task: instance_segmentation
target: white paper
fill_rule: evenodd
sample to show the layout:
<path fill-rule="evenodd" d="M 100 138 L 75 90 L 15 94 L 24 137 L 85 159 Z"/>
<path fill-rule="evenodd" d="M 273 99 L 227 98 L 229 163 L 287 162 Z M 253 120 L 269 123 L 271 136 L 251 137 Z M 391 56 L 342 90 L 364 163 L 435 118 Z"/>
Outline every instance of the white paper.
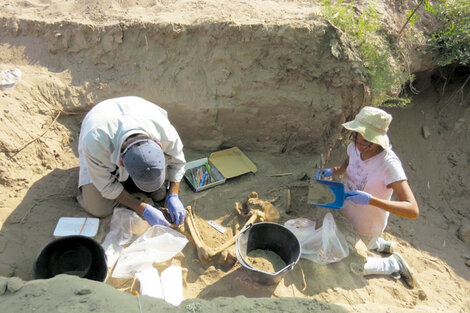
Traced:
<path fill-rule="evenodd" d="M 140 283 L 140 294 L 156 298 L 164 299 L 163 291 L 158 271 L 155 267 L 148 267 L 139 272 L 136 273 L 136 277 Z"/>
<path fill-rule="evenodd" d="M 161 275 L 161 280 L 164 297 L 165 301 L 177 307 L 184 299 L 183 293 L 182 274 L 182 267 L 172 265 L 164 270 Z"/>

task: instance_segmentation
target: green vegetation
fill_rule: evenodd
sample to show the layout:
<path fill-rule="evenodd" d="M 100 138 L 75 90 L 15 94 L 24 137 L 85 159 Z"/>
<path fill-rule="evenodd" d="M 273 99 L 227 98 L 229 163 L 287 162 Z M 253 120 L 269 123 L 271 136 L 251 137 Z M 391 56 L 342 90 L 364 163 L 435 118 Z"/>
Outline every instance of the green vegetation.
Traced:
<path fill-rule="evenodd" d="M 374 2 L 370 1 L 366 7 L 361 7 L 359 12 L 354 1 L 336 0 L 338 1 L 324 0 L 321 2 L 322 10 L 322 15 L 338 28 L 348 35 L 356 46 L 365 67 L 371 88 L 373 103 L 377 105 L 382 103 L 388 99 L 391 92 L 396 93 L 401 90 L 401 87 L 410 77 L 400 65 L 396 64 L 397 54 L 387 37 L 386 26 L 381 21 L 381 13 L 377 10 Z"/>
<path fill-rule="evenodd" d="M 424 8 L 435 15 L 441 26 L 432 36 L 429 42 L 430 51 L 434 53 L 437 61 L 439 65 L 457 64 L 470 66 L 470 0 L 440 0 L 435 2 L 430 6 Z"/>
<path fill-rule="evenodd" d="M 389 38 L 387 26 L 383 24 L 381 13 L 377 10 L 375 1 L 366 2 L 365 7 L 357 6 L 354 0 L 321 0 L 322 16 L 350 37 L 358 52 L 364 64 L 368 79 L 368 83 L 371 88 L 373 104 L 378 105 L 405 106 L 410 100 L 390 96 L 399 92 L 405 83 L 413 78 L 407 71 L 402 52 Z M 407 13 L 407 20 L 399 32 L 400 36 L 410 36 L 411 33 L 402 33 L 407 24 L 413 27 L 419 19 L 419 12 L 426 11 L 435 16 L 440 25 L 428 40 L 428 51 L 434 55 L 437 63 L 443 67 L 450 64 L 470 66 L 470 0 L 418 0 L 414 8 Z"/>
<path fill-rule="evenodd" d="M 439 65 L 443 66 L 451 64 L 455 64 L 467 66 L 470 65 L 470 1 L 466 0 L 439 0 L 432 2 L 429 0 L 420 0 L 414 9 L 408 12 L 408 18 L 399 33 L 401 33 L 407 24 L 414 26 L 419 17 L 417 13 L 420 6 L 422 5 L 426 11 L 434 15 L 439 23 L 439 27 L 432 35 L 428 42 L 429 52 L 435 55 L 435 59 Z"/>

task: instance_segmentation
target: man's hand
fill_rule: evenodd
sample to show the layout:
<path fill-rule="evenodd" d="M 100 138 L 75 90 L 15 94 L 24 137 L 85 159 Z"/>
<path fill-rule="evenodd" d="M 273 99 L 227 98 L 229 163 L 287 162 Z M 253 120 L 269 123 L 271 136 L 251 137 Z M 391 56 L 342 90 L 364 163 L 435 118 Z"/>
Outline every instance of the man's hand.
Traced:
<path fill-rule="evenodd" d="M 345 200 L 349 200 L 357 204 L 366 205 L 370 203 L 370 201 L 371 195 L 368 193 L 363 191 L 357 190 L 350 190 L 346 192 L 345 196 Z"/>
<path fill-rule="evenodd" d="M 160 225 L 170 227 L 171 225 L 165 218 L 162 212 L 159 210 L 148 204 L 147 204 L 144 210 L 142 215 L 147 222 L 152 226 L 156 225 Z"/>
<path fill-rule="evenodd" d="M 186 211 L 180 199 L 179 198 L 178 194 L 170 194 L 167 198 L 167 204 L 169 212 L 173 222 L 177 225 L 180 225 L 184 220 L 186 215 Z"/>

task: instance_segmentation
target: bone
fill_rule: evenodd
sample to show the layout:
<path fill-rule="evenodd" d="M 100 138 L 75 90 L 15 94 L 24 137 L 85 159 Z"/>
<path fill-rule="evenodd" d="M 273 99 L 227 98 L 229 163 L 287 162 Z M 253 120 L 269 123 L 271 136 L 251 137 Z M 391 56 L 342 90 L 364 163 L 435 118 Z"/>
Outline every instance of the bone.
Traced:
<path fill-rule="evenodd" d="M 220 254 L 232 246 L 236 241 L 241 232 L 248 226 L 257 222 L 266 220 L 273 221 L 279 219 L 279 213 L 275 207 L 270 202 L 259 199 L 257 192 L 252 192 L 247 199 L 246 206 L 249 209 L 248 214 L 245 215 L 241 208 L 242 208 L 242 204 L 238 202 L 235 203 L 235 211 L 242 216 L 250 216 L 242 228 L 235 230 L 234 236 L 221 245 L 215 248 L 209 247 L 205 244 L 197 227 L 194 217 L 194 212 L 191 206 L 186 206 L 187 213 L 187 217 L 185 221 L 185 230 L 187 229 L 197 249 L 198 258 L 204 263 L 208 263 L 218 255 L 221 262 L 233 262 L 232 258 L 228 258 L 226 253 L 220 257 Z"/>

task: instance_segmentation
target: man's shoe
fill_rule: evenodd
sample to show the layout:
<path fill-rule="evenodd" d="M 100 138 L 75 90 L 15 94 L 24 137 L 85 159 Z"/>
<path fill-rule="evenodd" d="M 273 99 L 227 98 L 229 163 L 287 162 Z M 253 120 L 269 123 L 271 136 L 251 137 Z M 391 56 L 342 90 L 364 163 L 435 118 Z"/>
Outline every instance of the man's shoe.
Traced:
<path fill-rule="evenodd" d="M 400 267 L 399 275 L 400 273 L 400 275 L 404 280 L 411 288 L 415 287 L 416 283 L 413 272 L 411 268 L 400 254 L 396 252 L 394 252 L 390 257 L 395 259 L 398 263 Z"/>

